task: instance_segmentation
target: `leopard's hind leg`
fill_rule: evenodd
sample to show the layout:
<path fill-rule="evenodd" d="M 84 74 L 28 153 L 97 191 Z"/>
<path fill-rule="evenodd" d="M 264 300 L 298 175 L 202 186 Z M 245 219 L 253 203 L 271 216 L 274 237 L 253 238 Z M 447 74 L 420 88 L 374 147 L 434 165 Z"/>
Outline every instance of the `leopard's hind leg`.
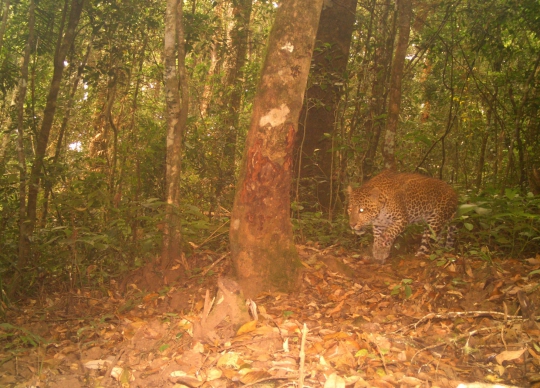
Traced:
<path fill-rule="evenodd" d="M 443 228 L 443 225 L 438 218 L 436 214 L 428 218 L 426 227 L 422 236 L 421 244 L 417 252 L 416 251 L 416 256 L 422 256 L 429 255 L 431 251 L 432 240 L 436 242 L 440 239 L 440 233 Z"/>
<path fill-rule="evenodd" d="M 457 226 L 454 224 L 449 224 L 447 227 L 447 235 L 446 239 L 445 248 L 450 249 L 454 248 L 457 232 Z"/>

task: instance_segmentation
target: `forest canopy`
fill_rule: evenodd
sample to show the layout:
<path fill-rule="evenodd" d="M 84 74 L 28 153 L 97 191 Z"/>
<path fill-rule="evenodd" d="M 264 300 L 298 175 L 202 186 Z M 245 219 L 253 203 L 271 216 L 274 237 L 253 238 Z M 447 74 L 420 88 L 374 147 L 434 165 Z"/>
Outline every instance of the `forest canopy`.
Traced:
<path fill-rule="evenodd" d="M 357 0 L 349 37 L 317 42 L 299 127 L 291 208 L 296 239 L 317 241 L 323 244 L 353 244 L 345 220 L 343 191 L 384 169 L 387 125 L 392 116 L 392 87 L 399 42 L 405 43 L 393 154 L 398 171 L 417 171 L 449 182 L 460 192 L 460 249 L 482 256 L 500 253 L 518 255 L 538 251 L 540 235 L 540 3 L 535 0 L 499 0 L 476 2 L 433 0 L 411 3 L 409 29 L 400 28 L 401 17 L 396 2 L 388 0 Z M 80 282 L 88 268 L 99 267 L 103 279 L 143 264 L 159 255 L 166 206 L 166 111 L 163 40 L 166 1 L 108 0 L 3 0 L 0 23 L 0 270 L 3 283 L 17 273 L 26 285 L 34 285 L 41 276 Z M 180 193 L 183 246 L 188 260 L 194 249 L 228 250 L 228 223 L 254 101 L 277 3 L 269 1 L 185 1 L 183 7 L 186 81 L 189 104 L 182 142 Z M 333 119 L 323 127 L 308 155 L 300 148 L 311 134 L 306 117 L 318 109 L 331 112 Z M 344 40 L 350 42 L 345 51 L 335 50 Z M 344 65 L 331 62 L 340 57 Z"/>

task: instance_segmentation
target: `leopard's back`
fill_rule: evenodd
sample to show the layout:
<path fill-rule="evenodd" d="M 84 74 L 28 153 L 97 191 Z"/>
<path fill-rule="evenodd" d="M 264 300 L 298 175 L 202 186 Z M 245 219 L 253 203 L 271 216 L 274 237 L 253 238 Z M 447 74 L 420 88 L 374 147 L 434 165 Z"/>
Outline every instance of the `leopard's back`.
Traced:
<path fill-rule="evenodd" d="M 403 198 L 409 223 L 423 221 L 427 221 L 431 218 L 436 217 L 441 225 L 452 219 L 455 214 L 458 204 L 458 196 L 454 189 L 444 181 L 418 174 L 396 174 L 398 175 L 394 181 L 394 190 L 391 195 Z"/>

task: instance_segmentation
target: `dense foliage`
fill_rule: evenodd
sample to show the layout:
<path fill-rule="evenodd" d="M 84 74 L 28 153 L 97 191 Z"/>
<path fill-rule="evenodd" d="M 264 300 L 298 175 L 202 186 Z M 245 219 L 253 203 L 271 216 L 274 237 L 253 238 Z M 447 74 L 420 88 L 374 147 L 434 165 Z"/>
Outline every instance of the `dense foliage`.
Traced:
<path fill-rule="evenodd" d="M 88 0 L 67 57 L 56 112 L 40 185 L 37 226 L 31 237 L 32 257 L 24 274 L 30 287 L 49 274 L 72 285 L 89 280 L 91 272 L 104 278 L 142 263 L 158 253 L 164 196 L 165 131 L 162 58 L 164 1 Z M 461 250 L 479 255 L 528 254 L 538 249 L 540 234 L 540 116 L 537 111 L 540 105 L 540 7 L 537 1 L 496 0 L 485 2 L 437 0 L 416 4 L 405 70 L 396 156 L 401 171 L 419 170 L 451 182 L 462 193 Z M 239 85 L 225 80 L 230 63 L 231 31 L 234 27 L 231 2 L 187 0 L 185 4 L 186 43 L 191 102 L 184 146 L 182 182 L 184 234 L 187 256 L 194 245 L 225 251 L 228 217 L 234 193 L 234 173 L 240 159 L 267 38 L 275 10 L 274 2 L 254 1 L 249 27 L 247 58 Z M 19 253 L 20 208 L 25 199 L 20 189 L 34 161 L 36 143 L 50 85 L 56 49 L 64 27 L 64 2 L 49 0 L 22 0 L 10 3 L 0 47 L 0 275 L 5 281 L 15 272 Z M 357 19 L 347 74 L 340 75 L 342 95 L 334 129 L 328 127 L 328 136 L 332 138 L 335 174 L 343 183 L 361 180 L 367 152 L 374 139 L 370 128 L 385 124 L 386 109 L 373 116 L 373 100 L 386 102 L 389 65 L 396 33 L 394 1 L 361 0 L 357 9 Z M 302 199 L 300 192 L 291 212 L 299 240 L 317 240 L 325 244 L 351 243 L 338 200 L 338 216 L 332 220 Z M 35 1 L 35 25 L 22 127 L 17 123 L 16 99 L 21 79 L 21 61 L 29 36 L 29 11 Z M 234 87 L 242 93 L 236 128 L 226 128 L 227 99 Z M 375 172 L 383 166 L 379 151 L 372 160 Z"/>

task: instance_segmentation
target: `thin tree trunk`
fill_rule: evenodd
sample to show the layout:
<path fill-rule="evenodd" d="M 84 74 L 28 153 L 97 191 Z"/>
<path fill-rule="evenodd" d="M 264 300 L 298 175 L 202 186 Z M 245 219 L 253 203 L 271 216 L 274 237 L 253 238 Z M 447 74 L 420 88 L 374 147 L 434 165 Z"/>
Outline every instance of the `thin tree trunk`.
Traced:
<path fill-rule="evenodd" d="M 369 109 L 368 117 L 365 124 L 365 132 L 369 140 L 367 150 L 362 163 L 362 171 L 363 179 L 367 179 L 373 175 L 376 155 L 383 127 L 385 122 L 383 117 L 386 109 L 387 87 L 392 58 L 391 52 L 393 47 L 394 35 L 388 32 L 388 23 L 390 16 L 391 1 L 387 0 L 383 7 L 383 12 L 381 16 L 381 23 L 379 27 L 379 34 L 382 38 L 382 42 L 378 44 L 375 50 L 373 62 L 374 79 L 371 90 L 371 99 Z M 392 31 L 395 27 L 395 21 L 392 21 Z"/>
<path fill-rule="evenodd" d="M 64 62 L 68 51 L 73 43 L 75 36 L 75 31 L 79 21 L 82 11 L 84 0 L 72 0 L 71 8 L 67 28 L 62 40 L 62 42 L 55 54 L 53 75 L 44 111 L 42 124 L 37 138 L 35 156 L 29 179 L 28 195 L 26 212 L 26 216 L 22 227 L 20 231 L 22 235 L 19 241 L 23 243 L 19 248 L 19 252 L 18 271 L 14 278 L 12 292 L 16 292 L 19 285 L 20 274 L 30 258 L 30 237 L 35 229 L 37 204 L 40 178 L 43 167 L 43 162 L 46 152 L 56 109 L 56 105 L 64 68 Z"/>
<path fill-rule="evenodd" d="M 2 11 L 2 18 L 0 26 L 0 51 L 2 50 L 3 44 L 3 40 L 4 36 L 7 26 L 7 20 L 9 12 L 10 2 L 10 0 L 5 0 L 4 7 Z M 31 8 L 35 5 L 31 4 Z"/>
<path fill-rule="evenodd" d="M 504 183 L 501 187 L 501 195 L 504 194 L 505 188 L 509 185 L 510 181 L 511 170 L 514 165 L 514 147 L 517 146 L 518 150 L 520 178 L 519 180 L 520 186 L 523 186 L 525 178 L 523 155 L 523 147 L 521 139 L 521 132 L 523 124 L 523 115 L 525 105 L 529 99 L 529 94 L 533 86 L 533 80 L 535 80 L 540 70 L 540 54 L 536 60 L 529 74 L 529 76 L 524 87 L 524 92 L 520 101 L 516 102 L 510 90 L 510 99 L 514 108 L 514 126 L 515 128 L 514 135 L 510 142 L 509 153 L 509 159 L 506 170 Z"/>
<path fill-rule="evenodd" d="M 204 119 L 209 113 L 209 108 L 212 101 L 214 90 L 214 84 L 217 74 L 219 74 L 221 70 L 222 52 L 223 51 L 222 42 L 226 40 L 224 36 L 224 29 L 222 25 L 216 29 L 215 34 L 216 37 L 211 41 L 210 65 L 207 77 L 199 103 L 200 114 Z M 215 17 L 218 19 L 223 20 L 225 2 L 217 2 L 214 9 Z"/>
<path fill-rule="evenodd" d="M 167 204 L 163 234 L 162 256 L 158 259 L 158 263 L 162 269 L 168 268 L 177 259 L 182 260 L 181 242 L 182 238 L 180 216 L 180 190 L 182 139 L 187 119 L 187 77 L 185 71 L 185 55 L 182 13 L 183 9 L 183 0 L 167 0 L 165 24 L 164 55 L 165 68 L 164 73 L 165 91 L 166 95 L 167 133 L 166 187 L 166 200 Z M 178 59 L 178 69 L 176 64 Z"/>
<path fill-rule="evenodd" d="M 73 108 L 75 96 L 79 84 L 91 50 L 91 43 L 87 47 L 87 52 L 81 64 L 78 66 L 77 73 L 73 81 L 66 109 L 60 128 L 58 138 L 56 144 L 55 153 L 52 162 L 52 166 L 57 166 L 59 161 L 60 155 L 64 141 L 65 132 L 66 132 Z M 54 176 L 50 176 L 45 179 L 44 190 L 43 208 L 41 216 L 40 226 L 43 227 L 46 225 L 46 221 L 48 214 L 49 196 L 51 192 L 54 184 L 53 180 L 57 178 Z"/>
<path fill-rule="evenodd" d="M 409 40 L 412 9 L 411 0 L 397 0 L 398 26 L 398 39 L 392 65 L 389 93 L 389 110 L 388 119 L 386 127 L 385 140 L 383 150 L 383 154 L 385 161 L 385 167 L 394 169 L 396 168 L 395 155 L 395 147 L 397 127 L 399 118 L 401 99 L 401 89 L 405 59 Z"/>
<path fill-rule="evenodd" d="M 475 185 L 477 190 L 480 191 L 482 187 L 483 182 L 483 178 L 484 168 L 486 156 L 486 151 L 489 138 L 489 134 L 495 132 L 493 126 L 494 128 L 493 112 L 497 89 L 496 89 L 493 97 L 493 101 L 488 101 L 486 120 L 486 131 L 482 135 L 482 140 L 477 168 L 477 173 Z"/>
<path fill-rule="evenodd" d="M 18 269 L 22 270 L 23 266 L 21 262 L 26 255 L 29 244 L 28 236 L 23 232 L 27 226 L 26 211 L 26 196 L 27 170 L 24 146 L 24 107 L 27 91 L 30 58 L 34 43 L 35 9 L 35 2 L 31 0 L 29 6 L 29 20 L 28 27 L 29 35 L 27 43 L 25 47 L 23 60 L 21 68 L 21 77 L 19 81 L 18 93 L 16 101 L 17 121 L 17 153 L 18 157 L 20 178 L 19 187 L 19 239 L 18 243 L 19 247 L 19 265 Z M 12 285 L 17 288 L 17 282 Z"/>
<path fill-rule="evenodd" d="M 477 190 L 480 191 L 482 187 L 483 178 L 483 174 L 485 161 L 485 155 L 488 141 L 489 137 L 489 132 L 485 132 L 482 136 L 482 140 L 478 162 L 477 169 L 476 180 L 475 185 Z M 489 124 L 488 125 L 488 131 L 489 129 Z M 489 118 L 487 122 L 489 123 Z"/>
<path fill-rule="evenodd" d="M 117 72 L 113 72 L 111 81 L 109 83 L 107 91 L 108 95 L 104 113 L 104 126 L 106 135 L 103 139 L 108 139 L 108 128 L 110 128 L 112 132 L 112 147 L 107 147 L 109 164 L 108 179 L 109 177 L 108 187 L 110 198 L 113 198 L 115 194 L 115 183 L 117 172 L 118 138 L 118 130 L 114 122 L 112 114 L 113 107 L 116 100 L 118 87 L 118 78 L 119 76 Z M 108 219 L 108 215 L 106 211 L 107 217 Z"/>
<path fill-rule="evenodd" d="M 18 88 L 12 88 L 12 97 L 7 101 L 3 101 L 2 106 L 2 110 L 5 111 L 5 121 L 1 123 L 0 130 L 2 134 L 2 138 L 0 146 L 0 174 L 4 174 L 8 160 L 8 155 L 7 151 L 9 146 L 11 134 L 10 130 L 12 123 L 12 116 L 9 112 L 9 107 L 14 105 L 17 98 Z"/>
<path fill-rule="evenodd" d="M 525 159 L 526 171 L 526 178 L 528 183 L 528 187 L 531 192 L 536 195 L 540 195 L 540 160 L 536 159 L 537 152 L 536 148 L 530 147 L 526 147 Z M 525 144 L 529 145 L 534 144 L 540 144 L 540 126 L 537 120 L 528 120 L 528 124 L 525 129 L 524 133 L 525 137 Z M 537 104 L 530 108 L 529 117 L 539 117 L 539 108 Z M 534 89 L 534 95 L 531 96 L 531 100 L 538 101 L 540 96 L 540 88 L 536 87 Z"/>
<path fill-rule="evenodd" d="M 187 122 L 189 110 L 189 93 L 188 76 L 185 64 L 186 53 L 185 44 L 184 15 L 183 17 L 183 0 L 179 0 L 177 8 L 178 10 L 178 16 L 176 22 L 177 45 L 178 71 L 180 92 L 181 104 L 181 109 L 179 118 L 181 131 L 180 135 L 180 141 L 187 126 Z M 181 148 L 180 150 L 180 156 L 181 154 Z"/>
<path fill-rule="evenodd" d="M 130 135 L 129 147 L 133 147 L 129 151 L 132 155 L 137 155 L 134 149 L 136 144 L 135 129 L 136 131 L 136 116 L 138 109 L 138 101 L 143 73 L 142 73 L 145 58 L 145 54 L 148 42 L 148 38 L 145 38 L 140 54 L 137 74 L 135 84 L 135 88 L 131 108 L 131 114 L 129 127 Z M 132 236 L 132 242 L 136 244 L 139 237 L 139 212 L 140 206 L 131 206 L 129 209 L 129 213 Z M 140 159 L 136 156 L 135 160 L 132 161 L 132 166 L 135 165 L 135 182 L 133 192 L 132 203 L 139 203 L 139 198 L 141 185 L 140 172 Z M 130 257 L 131 264 L 133 264 L 133 256 Z"/>
<path fill-rule="evenodd" d="M 290 218 L 290 189 L 292 174 L 292 157 L 294 142 L 298 126 L 298 119 L 303 99 L 323 0 L 290 0 L 279 4 L 269 40 L 266 56 L 253 106 L 253 112 L 231 218 L 230 239 L 232 260 L 234 272 L 247 297 L 255 295 L 260 291 L 272 287 L 287 290 L 292 286 L 299 263 L 294 243 Z"/>

